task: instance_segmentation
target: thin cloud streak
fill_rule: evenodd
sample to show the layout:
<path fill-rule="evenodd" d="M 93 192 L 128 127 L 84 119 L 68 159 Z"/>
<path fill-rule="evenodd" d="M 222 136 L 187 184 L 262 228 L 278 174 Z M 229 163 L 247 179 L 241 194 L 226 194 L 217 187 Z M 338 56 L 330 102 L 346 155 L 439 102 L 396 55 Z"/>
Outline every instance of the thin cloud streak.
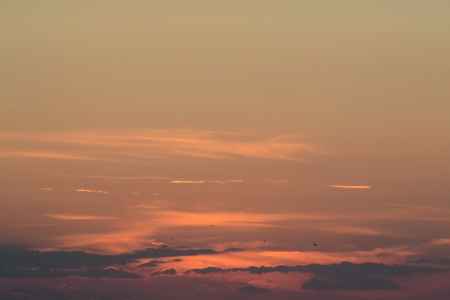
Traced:
<path fill-rule="evenodd" d="M 340 185 L 337 184 L 333 185 L 327 185 L 327 187 L 341 189 L 370 189 L 373 187 L 366 185 Z"/>
<path fill-rule="evenodd" d="M 57 153 L 53 152 L 39 152 L 19 151 L 7 151 L 3 152 L 0 152 L 0 157 L 16 157 L 43 158 L 56 159 L 77 160 L 84 160 L 97 161 L 102 159 L 92 157 L 78 156 L 74 155 Z"/>
<path fill-rule="evenodd" d="M 83 215 L 79 215 L 59 214 L 44 214 L 44 216 L 56 219 L 63 220 L 112 220 L 117 219 L 117 217 L 109 216 L 103 216 Z"/>
<path fill-rule="evenodd" d="M 86 178 L 97 179 L 117 180 L 164 180 L 171 179 L 167 177 L 155 176 L 113 176 L 93 175 L 87 175 L 85 176 Z"/>
<path fill-rule="evenodd" d="M 198 184 L 213 183 L 217 184 L 236 183 L 241 183 L 244 181 L 242 180 L 173 180 L 169 182 L 172 184 Z"/>
<path fill-rule="evenodd" d="M 450 245 L 450 239 L 448 238 L 443 238 L 435 240 L 432 243 L 432 244 L 437 245 Z"/>
<path fill-rule="evenodd" d="M 53 159 L 69 160 L 80 161 L 89 161 L 108 162 L 117 163 L 132 164 L 147 165 L 151 165 L 151 164 L 143 162 L 129 161 L 117 159 L 109 159 L 101 157 L 85 156 L 74 155 L 69 153 L 46 152 L 26 151 L 0 151 L 0 157 L 27 158 Z"/>
<path fill-rule="evenodd" d="M 98 190 L 80 189 L 75 190 L 78 192 L 93 193 L 107 194 L 110 192 L 106 191 Z"/>
<path fill-rule="evenodd" d="M 328 232 L 332 232 L 337 233 L 349 235 L 371 235 L 390 236 L 397 236 L 391 233 L 374 230 L 375 229 L 366 228 L 351 226 L 332 226 L 334 227 L 321 228 L 320 230 Z"/>
<path fill-rule="evenodd" d="M 206 182 L 204 181 L 198 181 L 184 180 L 186 181 L 178 180 L 172 180 L 174 181 L 170 181 L 170 183 L 175 184 L 203 184 Z"/>

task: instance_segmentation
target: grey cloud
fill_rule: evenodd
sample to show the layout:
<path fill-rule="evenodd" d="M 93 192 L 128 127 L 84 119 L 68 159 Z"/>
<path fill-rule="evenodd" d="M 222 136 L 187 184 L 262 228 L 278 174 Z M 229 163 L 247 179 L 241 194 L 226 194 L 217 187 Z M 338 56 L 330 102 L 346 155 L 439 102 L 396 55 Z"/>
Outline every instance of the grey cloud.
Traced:
<path fill-rule="evenodd" d="M 164 270 L 151 273 L 151 276 L 166 275 L 176 275 L 177 271 L 175 269 L 172 268 Z"/>
<path fill-rule="evenodd" d="M 234 290 L 247 293 L 257 294 L 262 293 L 266 293 L 271 291 L 270 289 L 266 289 L 266 288 L 259 287 L 252 285 L 248 285 L 244 286 L 240 286 Z"/>
<path fill-rule="evenodd" d="M 162 264 L 167 263 L 166 261 L 157 260 L 153 260 L 151 261 L 150 261 L 146 263 L 140 265 L 140 267 L 153 267 L 158 266 Z"/>
<path fill-rule="evenodd" d="M 52 251 L 42 252 L 35 250 L 30 250 L 20 247 L 4 245 L 0 247 L 0 269 L 5 268 L 16 268 L 21 267 L 32 268 L 61 269 L 77 269 L 85 267 L 102 267 L 114 265 L 123 265 L 134 262 L 140 259 L 169 257 L 180 256 L 192 256 L 204 254 L 218 254 L 223 253 L 210 249 L 202 249 L 174 248 L 166 246 L 162 246 L 157 248 L 148 248 L 143 250 L 139 250 L 129 253 L 115 255 L 93 254 L 80 251 Z M 242 251 L 243 250 L 234 248 L 223 251 L 226 252 Z"/>
<path fill-rule="evenodd" d="M 208 274 L 215 273 L 238 272 L 248 272 L 254 274 L 262 274 L 275 272 L 286 273 L 290 272 L 311 273 L 318 276 L 335 276 L 338 278 L 346 278 L 354 276 L 365 275 L 391 277 L 404 277 L 410 274 L 423 273 L 437 273 L 447 271 L 450 269 L 433 268 L 418 266 L 393 266 L 375 263 L 369 263 L 355 264 L 348 262 L 343 262 L 340 264 L 322 265 L 318 264 L 292 266 L 286 266 L 282 265 L 274 267 L 264 267 L 266 266 L 257 267 L 251 266 L 247 268 L 237 268 L 225 269 L 213 267 L 210 267 L 202 269 L 194 269 L 186 271 L 186 273 Z"/>
<path fill-rule="evenodd" d="M 416 264 L 428 264 L 445 265 L 450 265 L 450 259 L 444 259 L 436 260 L 430 259 L 422 258 L 417 260 L 411 261 L 406 262 L 409 264 L 413 263 Z"/>
<path fill-rule="evenodd" d="M 23 279 L 28 278 L 61 278 L 75 276 L 90 278 L 125 278 L 130 279 L 141 278 L 141 275 L 123 270 L 114 268 L 103 268 L 114 265 L 125 265 L 139 260 L 140 259 L 181 256 L 190 256 L 204 254 L 217 254 L 224 253 L 209 249 L 172 248 L 167 246 L 163 246 L 156 248 L 149 248 L 128 253 L 115 255 L 93 254 L 80 251 L 52 251 L 42 252 L 35 250 L 31 250 L 21 247 L 4 245 L 0 247 L 0 277 L 7 278 Z M 171 261 L 177 262 L 182 260 L 178 258 L 169 261 L 157 260 L 153 260 L 143 266 L 153 266 Z M 223 252 L 242 251 L 242 249 L 227 249 Z M 160 273 L 170 275 L 173 271 L 169 269 Z"/>
<path fill-rule="evenodd" d="M 198 269 L 194 269 L 186 271 L 185 272 L 186 274 L 193 273 L 205 275 L 209 274 L 218 273 L 236 272 L 239 271 L 245 271 L 245 269 L 236 268 L 230 269 L 224 269 L 216 267 L 206 267 L 208 268 Z"/>
<path fill-rule="evenodd" d="M 218 273 L 241 272 L 248 272 L 254 274 L 261 274 L 277 272 L 284 273 L 294 272 L 305 273 L 312 273 L 314 278 L 306 282 L 301 288 L 306 289 L 319 291 L 340 290 L 370 290 L 374 289 L 389 290 L 396 290 L 400 288 L 395 282 L 386 278 L 404 277 L 413 274 L 424 274 L 446 272 L 450 271 L 450 269 L 424 267 L 422 266 L 393 266 L 375 263 L 369 263 L 355 264 L 348 262 L 343 262 L 339 264 L 324 265 L 314 264 L 304 266 L 300 265 L 292 267 L 286 266 L 267 267 L 263 266 L 259 267 L 237 268 L 224 269 L 215 267 L 211 267 L 200 269 L 194 269 L 186 271 L 185 273 L 192 273 L 204 275 Z"/>
<path fill-rule="evenodd" d="M 37 289 L 28 289 L 14 290 L 10 297 L 1 299 L 8 300 L 24 300 L 34 299 L 57 300 L 69 300 L 70 298 L 69 294 L 65 291 L 58 290 L 58 289 L 39 288 Z"/>
<path fill-rule="evenodd" d="M 140 267 L 152 267 L 159 266 L 159 265 L 171 262 L 179 262 L 183 260 L 181 259 L 176 259 L 167 261 L 157 260 L 152 260 L 146 263 L 140 265 Z"/>
<path fill-rule="evenodd" d="M 305 289 L 319 291 L 344 290 L 362 290 L 364 291 L 376 289 L 385 290 L 397 290 L 401 288 L 393 281 L 382 277 L 360 276 L 355 277 L 350 277 L 343 280 L 341 279 L 339 280 L 333 277 L 331 278 L 314 278 L 306 282 L 302 285 L 302 289 Z"/>
<path fill-rule="evenodd" d="M 4 269 L 0 270 L 0 277 L 7 278 L 21 279 L 46 278 L 61 278 L 75 276 L 83 277 L 88 278 L 100 278 L 133 279 L 142 278 L 142 276 L 136 273 L 132 273 L 124 270 L 109 268 L 105 269 L 101 269 L 73 270 L 56 270 L 37 268 L 39 269 L 13 268 L 11 269 Z"/>

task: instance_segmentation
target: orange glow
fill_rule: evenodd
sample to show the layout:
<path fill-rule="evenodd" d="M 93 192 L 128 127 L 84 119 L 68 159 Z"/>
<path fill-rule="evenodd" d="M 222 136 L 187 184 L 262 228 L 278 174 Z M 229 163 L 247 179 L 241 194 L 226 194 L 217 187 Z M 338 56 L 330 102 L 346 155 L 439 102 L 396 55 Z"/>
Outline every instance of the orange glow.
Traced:
<path fill-rule="evenodd" d="M 80 234 L 70 235 L 53 238 L 51 240 L 56 244 L 58 248 L 65 249 L 73 249 L 97 252 L 111 254 L 116 254 L 133 251 L 134 250 L 152 246 L 153 239 L 143 237 L 147 236 L 155 232 L 151 229 L 146 229 L 145 232 L 131 231 L 124 231 L 102 234 Z"/>
<path fill-rule="evenodd" d="M 165 226 L 209 226 L 212 224 L 217 225 L 237 227 L 245 226 L 256 227 L 278 227 L 282 225 L 270 224 L 276 222 L 294 220 L 324 220 L 330 217 L 310 214 L 267 214 L 228 212 L 198 213 L 192 212 L 168 211 L 161 211 L 155 213 L 152 218 L 159 224 Z"/>

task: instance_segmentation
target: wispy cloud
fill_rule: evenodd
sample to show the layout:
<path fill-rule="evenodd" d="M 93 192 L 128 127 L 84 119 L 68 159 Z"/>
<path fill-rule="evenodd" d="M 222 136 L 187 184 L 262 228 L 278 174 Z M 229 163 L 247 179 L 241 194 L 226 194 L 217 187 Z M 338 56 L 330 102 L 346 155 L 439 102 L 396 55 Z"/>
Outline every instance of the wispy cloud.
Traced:
<path fill-rule="evenodd" d="M 53 191 L 53 188 L 45 187 L 47 188 L 40 188 L 40 190 L 49 191 Z"/>
<path fill-rule="evenodd" d="M 268 183 L 279 186 L 289 186 L 290 184 L 291 183 L 287 180 L 281 179 L 283 180 L 264 180 Z"/>
<path fill-rule="evenodd" d="M 370 189 L 373 187 L 366 185 L 343 185 L 335 184 L 333 185 L 328 185 L 326 186 L 330 188 L 345 189 Z"/>
<path fill-rule="evenodd" d="M 52 152 L 46 152 L 26 151 L 1 151 L 0 153 L 0 157 L 19 157 L 42 158 L 59 159 L 74 160 L 89 160 L 93 161 L 100 160 L 99 158 L 82 156 L 77 155 L 60 153 Z"/>
<path fill-rule="evenodd" d="M 0 132 L 0 140 L 5 142 L 3 147 L 8 146 L 17 150 L 13 150 L 5 148 L 0 154 L 4 156 L 23 156 L 87 160 L 110 159 L 118 159 L 118 157 L 126 157 L 133 160 L 128 162 L 141 162 L 176 155 L 202 157 L 214 159 L 231 159 L 240 157 L 281 160 L 305 161 L 310 154 L 324 154 L 324 151 L 309 143 L 301 142 L 295 135 L 282 135 L 269 137 L 260 135 L 238 132 L 205 131 L 187 130 L 157 130 L 155 131 L 119 131 L 115 132 L 107 131 L 85 131 L 46 133 L 12 132 Z M 65 145 L 73 145 L 70 150 L 65 147 L 61 147 L 60 151 L 54 153 L 42 151 L 30 151 L 29 148 L 46 148 Z M 20 149 L 21 142 L 27 142 L 28 149 Z M 76 152 L 89 153 L 89 157 Z"/>
<path fill-rule="evenodd" d="M 338 233 L 350 235 L 380 235 L 387 236 L 394 235 L 391 233 L 376 230 L 369 228 L 365 228 L 353 226 L 332 226 L 334 227 L 321 228 L 321 230 L 329 232 L 333 232 Z"/>
<path fill-rule="evenodd" d="M 117 217 L 109 216 L 102 216 L 84 215 L 80 215 L 60 214 L 44 214 L 44 216 L 56 219 L 65 220 L 110 220 L 117 219 Z"/>
<path fill-rule="evenodd" d="M 117 180 L 164 180 L 171 179 L 167 177 L 155 176 L 113 176 L 93 175 L 87 175 L 85 176 L 86 178 L 97 179 Z"/>
<path fill-rule="evenodd" d="M 207 181 L 207 182 L 212 183 L 217 183 L 221 184 L 228 183 L 241 183 L 244 181 L 242 180 L 215 180 L 211 181 Z"/>
<path fill-rule="evenodd" d="M 450 239 L 448 238 L 440 238 L 442 239 L 437 239 L 432 242 L 432 244 L 437 245 L 450 245 Z"/>
<path fill-rule="evenodd" d="M 206 182 L 204 181 L 185 180 L 172 180 L 174 181 L 170 181 L 170 183 L 175 184 L 203 184 Z"/>
<path fill-rule="evenodd" d="M 58 152 L 34 151 L 13 150 L 3 151 L 0 148 L 0 157 L 27 158 L 52 159 L 63 160 L 86 161 L 110 162 L 115 163 L 135 164 L 146 165 L 151 165 L 150 163 L 135 161 L 125 160 L 117 158 L 105 158 L 104 155 L 100 155 L 93 152 L 91 156 L 79 155 L 75 153 L 70 153 L 73 151 L 66 150 Z M 74 149 L 73 152 L 77 152 Z"/>
<path fill-rule="evenodd" d="M 78 192 L 93 193 L 107 194 L 110 192 L 106 191 L 98 190 L 82 189 L 77 189 L 76 191 Z"/>
<path fill-rule="evenodd" d="M 169 182 L 173 184 L 197 184 L 214 183 L 218 184 L 235 183 L 241 183 L 244 181 L 242 180 L 173 180 Z"/>

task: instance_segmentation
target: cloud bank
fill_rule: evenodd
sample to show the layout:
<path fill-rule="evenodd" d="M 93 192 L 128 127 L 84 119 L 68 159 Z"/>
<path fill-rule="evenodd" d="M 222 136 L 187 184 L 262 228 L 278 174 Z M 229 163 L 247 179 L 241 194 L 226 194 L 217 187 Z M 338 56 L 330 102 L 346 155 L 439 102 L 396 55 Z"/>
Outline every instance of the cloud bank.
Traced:
<path fill-rule="evenodd" d="M 260 266 L 262 267 L 234 268 L 226 269 L 215 267 L 211 267 L 200 269 L 194 269 L 186 271 L 185 274 L 197 274 L 202 275 L 244 272 L 260 275 L 270 273 L 290 273 L 292 272 L 313 274 L 314 277 L 303 284 L 302 288 L 308 290 L 320 291 L 343 290 L 362 290 L 362 291 L 375 289 L 388 290 L 395 290 L 400 289 L 397 283 L 389 278 L 405 277 L 412 274 L 429 274 L 445 272 L 449 272 L 450 269 L 435 268 L 418 266 L 396 266 L 374 263 L 369 263 L 355 264 L 348 262 L 341 262 L 343 263 L 326 265 L 314 264 L 304 266 L 300 265 L 294 267 L 281 265 L 282 266 L 270 267 Z"/>

